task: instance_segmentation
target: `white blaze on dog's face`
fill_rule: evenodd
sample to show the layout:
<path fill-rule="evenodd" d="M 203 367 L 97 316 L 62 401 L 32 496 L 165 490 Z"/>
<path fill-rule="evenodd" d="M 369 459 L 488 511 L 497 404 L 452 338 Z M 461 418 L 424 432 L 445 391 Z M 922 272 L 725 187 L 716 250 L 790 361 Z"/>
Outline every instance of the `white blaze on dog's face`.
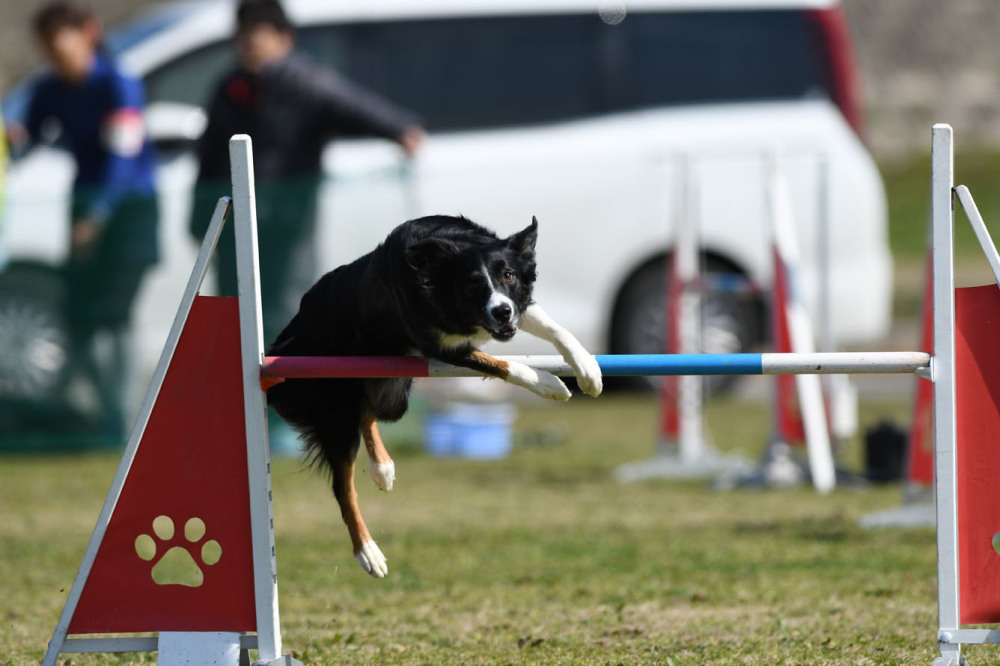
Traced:
<path fill-rule="evenodd" d="M 487 318 L 491 323 L 494 330 L 504 329 L 508 327 L 516 329 L 520 315 L 517 305 L 508 294 L 498 288 L 490 274 L 488 267 L 484 266 L 483 273 L 491 289 L 490 296 L 485 307 L 485 313 Z M 511 269 L 501 269 L 501 281 L 508 283 L 516 279 L 516 277 Z"/>
<path fill-rule="evenodd" d="M 481 325 L 495 340 L 508 341 L 515 335 L 521 315 L 530 303 L 535 274 L 534 246 L 537 235 L 537 222 L 533 218 L 532 225 L 502 241 L 483 247 L 479 254 L 479 276 L 470 277 L 470 290 L 475 292 L 481 304 Z"/>

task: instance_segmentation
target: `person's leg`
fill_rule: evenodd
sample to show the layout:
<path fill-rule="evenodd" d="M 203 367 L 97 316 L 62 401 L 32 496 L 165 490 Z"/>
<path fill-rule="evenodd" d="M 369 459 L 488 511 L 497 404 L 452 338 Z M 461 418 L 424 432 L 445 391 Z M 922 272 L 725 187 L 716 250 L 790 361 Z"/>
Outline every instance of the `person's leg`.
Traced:
<path fill-rule="evenodd" d="M 130 323 L 132 306 L 148 267 L 140 265 L 125 265 L 119 267 L 108 275 L 103 292 L 100 294 L 102 319 L 96 333 L 92 336 L 91 353 L 95 383 L 102 410 L 102 434 L 114 444 L 124 443 L 130 413 L 128 382 L 131 355 L 130 351 Z"/>
<path fill-rule="evenodd" d="M 302 295 L 311 287 L 316 278 L 315 221 L 315 186 L 312 182 L 300 183 L 293 182 L 265 187 L 258 192 L 258 230 L 261 285 L 261 304 L 265 348 L 271 344 L 297 312 Z M 272 456 L 293 456 L 300 454 L 302 446 L 297 434 L 272 410 L 268 412 L 268 428 Z"/>

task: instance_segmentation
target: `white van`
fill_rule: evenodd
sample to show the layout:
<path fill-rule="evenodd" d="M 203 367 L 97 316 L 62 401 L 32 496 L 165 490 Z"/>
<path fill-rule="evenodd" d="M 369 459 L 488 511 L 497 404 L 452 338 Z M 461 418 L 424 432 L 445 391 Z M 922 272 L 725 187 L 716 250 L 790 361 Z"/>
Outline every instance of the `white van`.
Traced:
<path fill-rule="evenodd" d="M 818 227 L 824 216 L 830 226 L 835 336 L 839 345 L 869 344 L 888 332 L 892 266 L 887 243 L 885 195 L 879 175 L 859 136 L 861 121 L 852 49 L 840 3 L 827 0 L 628 0 L 377 0 L 355 1 L 284 0 L 297 27 L 298 48 L 422 116 L 431 136 L 414 162 L 406 163 L 397 147 L 378 139 L 341 139 L 324 154 L 325 180 L 318 247 L 323 271 L 370 251 L 398 222 L 428 213 L 461 213 L 504 234 L 521 228 L 535 215 L 540 220 L 538 300 L 594 352 L 627 353 L 663 350 L 664 259 L 672 244 L 683 168 L 695 184 L 703 250 L 708 270 L 737 273 L 766 289 L 771 277 L 764 198 L 765 152 L 777 151 L 780 169 L 790 185 L 805 265 L 802 286 L 815 311 L 818 301 Z M 196 250 L 185 230 L 196 166 L 192 148 L 206 121 L 203 110 L 215 81 L 233 65 L 233 2 L 211 0 L 167 5 L 109 36 L 108 44 L 122 64 L 145 80 L 149 99 L 148 122 L 159 151 L 162 259 L 138 296 L 135 330 L 139 369 L 145 377 L 157 359 Z M 63 356 L 56 270 L 66 256 L 66 204 L 74 167 L 65 153 L 41 147 L 11 168 L 0 244 L 7 263 L 0 280 L 0 396 L 47 396 L 59 386 Z M 762 341 L 763 300 L 719 292 L 706 299 L 706 352 L 739 352 Z M 13 120 L 24 111 L 26 82 L 4 99 L 4 115 Z M 520 336 L 504 352 L 542 352 Z"/>

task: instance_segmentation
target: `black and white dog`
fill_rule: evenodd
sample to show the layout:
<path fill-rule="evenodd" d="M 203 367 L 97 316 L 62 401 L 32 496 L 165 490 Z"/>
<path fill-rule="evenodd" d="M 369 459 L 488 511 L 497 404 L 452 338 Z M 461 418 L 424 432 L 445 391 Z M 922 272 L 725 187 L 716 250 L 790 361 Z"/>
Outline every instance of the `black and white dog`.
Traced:
<path fill-rule="evenodd" d="M 401 224 L 372 252 L 325 275 L 303 296 L 298 313 L 269 348 L 269 355 L 310 356 L 422 355 L 498 377 L 550 399 L 567 400 L 571 393 L 559 378 L 519 363 L 500 361 L 477 348 L 492 339 L 507 342 L 520 329 L 552 342 L 574 370 L 581 390 L 595 397 L 602 392 L 602 374 L 595 360 L 568 331 L 556 324 L 531 298 L 536 275 L 535 248 L 538 222 L 505 239 L 463 217 L 430 216 Z M 412 379 L 289 379 L 268 389 L 268 403 L 300 433 L 314 461 L 331 471 L 333 490 L 351 537 L 354 553 L 363 569 L 378 579 L 387 575 L 386 560 L 362 521 L 353 480 L 355 459 L 362 438 L 365 443 L 375 484 L 383 490 L 391 490 L 395 477 L 394 465 L 379 435 L 377 421 L 396 421 L 406 413 Z"/>

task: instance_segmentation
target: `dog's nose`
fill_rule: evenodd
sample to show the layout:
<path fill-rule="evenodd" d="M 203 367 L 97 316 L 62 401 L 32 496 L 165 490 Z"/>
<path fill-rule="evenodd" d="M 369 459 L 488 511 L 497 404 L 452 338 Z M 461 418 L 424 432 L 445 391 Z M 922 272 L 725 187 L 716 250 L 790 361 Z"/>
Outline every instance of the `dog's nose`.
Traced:
<path fill-rule="evenodd" d="M 510 305 L 506 303 L 499 304 L 491 310 L 491 315 L 495 321 L 501 324 L 509 323 L 512 319 L 513 311 Z"/>

